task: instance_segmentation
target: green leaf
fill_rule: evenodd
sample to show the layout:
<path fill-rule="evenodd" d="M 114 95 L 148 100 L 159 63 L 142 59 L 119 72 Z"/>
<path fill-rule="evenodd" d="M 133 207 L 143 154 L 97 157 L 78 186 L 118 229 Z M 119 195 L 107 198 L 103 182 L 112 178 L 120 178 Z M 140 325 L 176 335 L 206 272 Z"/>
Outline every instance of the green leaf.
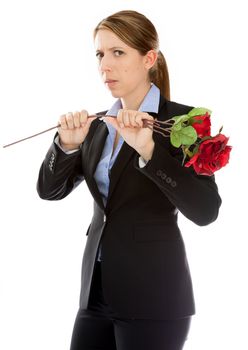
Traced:
<path fill-rule="evenodd" d="M 177 116 L 176 116 L 171 119 L 175 121 L 173 125 L 173 126 L 179 123 L 181 123 L 188 120 L 189 118 L 188 114 L 183 115 Z"/>
<path fill-rule="evenodd" d="M 170 135 L 170 139 L 171 143 L 174 147 L 179 148 L 181 146 L 181 142 L 179 133 L 177 132 L 171 131 Z"/>
<path fill-rule="evenodd" d="M 193 127 L 192 126 L 188 126 L 183 128 L 178 131 L 172 130 L 172 131 L 170 135 L 170 139 L 173 146 L 178 148 L 182 145 L 189 146 L 193 144 L 194 144 L 197 139 L 197 133 Z"/>
<path fill-rule="evenodd" d="M 188 116 L 192 117 L 194 116 L 201 115 L 205 115 L 207 111 L 210 115 L 212 112 L 212 111 L 206 108 L 202 107 L 198 107 L 196 108 L 191 109 L 189 113 L 188 112 Z"/>
<path fill-rule="evenodd" d="M 191 126 L 188 126 L 180 130 L 180 138 L 181 144 L 189 146 L 193 144 L 194 144 L 197 139 L 197 133 L 195 129 Z"/>
<path fill-rule="evenodd" d="M 171 128 L 171 130 L 178 131 L 182 129 L 182 123 L 176 123 L 178 124 L 174 124 Z"/>

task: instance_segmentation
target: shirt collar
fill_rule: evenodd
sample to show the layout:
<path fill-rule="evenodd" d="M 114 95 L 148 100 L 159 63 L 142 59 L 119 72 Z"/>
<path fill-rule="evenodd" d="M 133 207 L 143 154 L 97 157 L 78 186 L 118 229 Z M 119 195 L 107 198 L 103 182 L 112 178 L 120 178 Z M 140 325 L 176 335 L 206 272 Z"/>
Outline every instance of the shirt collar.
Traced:
<path fill-rule="evenodd" d="M 160 91 L 158 87 L 153 83 L 151 83 L 151 87 L 142 102 L 139 109 L 140 112 L 148 112 L 158 113 L 160 97 Z M 110 115 L 117 116 L 119 109 L 123 108 L 122 107 L 122 104 L 120 99 L 118 99 L 107 112 L 106 114 Z"/>
<path fill-rule="evenodd" d="M 148 112 L 158 113 L 160 97 L 160 91 L 158 87 L 155 84 L 151 83 L 151 87 L 142 102 L 139 109 L 140 112 L 145 112 L 150 113 Z M 108 115 L 117 116 L 119 109 L 123 108 L 122 107 L 122 104 L 120 99 L 118 99 L 107 112 L 106 114 Z M 107 122 L 102 118 L 99 118 L 104 121 L 108 129 L 111 139 L 113 139 L 115 135 L 115 129 L 112 125 Z M 120 137 L 120 142 L 123 142 L 122 137 Z"/>

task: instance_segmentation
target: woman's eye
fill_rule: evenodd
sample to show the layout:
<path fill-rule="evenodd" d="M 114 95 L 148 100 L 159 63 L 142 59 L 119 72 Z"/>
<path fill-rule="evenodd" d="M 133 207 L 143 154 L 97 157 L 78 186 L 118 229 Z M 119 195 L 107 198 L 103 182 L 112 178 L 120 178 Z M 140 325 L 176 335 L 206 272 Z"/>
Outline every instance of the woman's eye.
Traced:
<path fill-rule="evenodd" d="M 96 57 L 99 58 L 103 57 L 103 54 L 101 52 L 97 52 L 99 53 L 96 53 Z"/>
<path fill-rule="evenodd" d="M 119 50 L 115 50 L 114 52 L 116 56 L 121 56 L 123 53 L 123 51 Z"/>
<path fill-rule="evenodd" d="M 123 53 L 124 55 L 124 52 L 120 50 L 115 50 L 114 53 L 115 57 L 116 55 L 117 57 L 122 55 Z M 97 58 L 100 59 L 105 55 L 101 52 L 97 52 L 96 55 Z"/>

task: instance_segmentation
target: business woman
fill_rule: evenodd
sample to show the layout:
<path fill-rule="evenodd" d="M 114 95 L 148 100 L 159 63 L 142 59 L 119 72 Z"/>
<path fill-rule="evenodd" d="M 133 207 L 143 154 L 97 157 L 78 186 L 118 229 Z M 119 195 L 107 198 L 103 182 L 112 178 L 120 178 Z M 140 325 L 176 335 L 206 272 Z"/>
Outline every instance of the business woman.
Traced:
<path fill-rule="evenodd" d="M 102 20 L 94 30 L 94 40 L 100 75 L 104 83 L 116 100 L 112 107 L 98 114 L 117 117 L 88 118 L 87 110 L 62 115 L 59 121 L 61 125 L 41 166 L 37 186 L 40 197 L 49 200 L 59 200 L 65 197 L 85 179 L 94 201 L 94 213 L 86 234 L 87 238 L 82 264 L 80 303 L 72 334 L 71 350 L 91 350 L 96 349 L 115 350 L 178 350 L 183 348 L 189 330 L 191 317 L 195 311 L 192 283 L 183 240 L 177 221 L 178 211 L 199 226 L 207 225 L 216 220 L 221 202 L 214 176 L 199 176 L 192 169 L 181 166 L 182 152 L 171 146 L 167 139 L 145 126 L 145 119 L 165 120 L 177 115 L 188 113 L 193 107 L 170 101 L 169 78 L 165 59 L 158 46 L 158 35 L 152 23 L 143 15 L 134 11 L 120 11 Z"/>

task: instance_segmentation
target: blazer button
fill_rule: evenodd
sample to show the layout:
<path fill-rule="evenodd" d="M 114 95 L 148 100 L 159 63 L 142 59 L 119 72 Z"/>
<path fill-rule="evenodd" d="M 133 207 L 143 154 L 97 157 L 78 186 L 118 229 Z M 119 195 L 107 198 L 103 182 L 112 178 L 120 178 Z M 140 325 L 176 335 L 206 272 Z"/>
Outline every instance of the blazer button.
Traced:
<path fill-rule="evenodd" d="M 173 180 L 169 177 L 168 178 L 167 176 L 166 181 L 169 185 L 172 181 Z"/>

